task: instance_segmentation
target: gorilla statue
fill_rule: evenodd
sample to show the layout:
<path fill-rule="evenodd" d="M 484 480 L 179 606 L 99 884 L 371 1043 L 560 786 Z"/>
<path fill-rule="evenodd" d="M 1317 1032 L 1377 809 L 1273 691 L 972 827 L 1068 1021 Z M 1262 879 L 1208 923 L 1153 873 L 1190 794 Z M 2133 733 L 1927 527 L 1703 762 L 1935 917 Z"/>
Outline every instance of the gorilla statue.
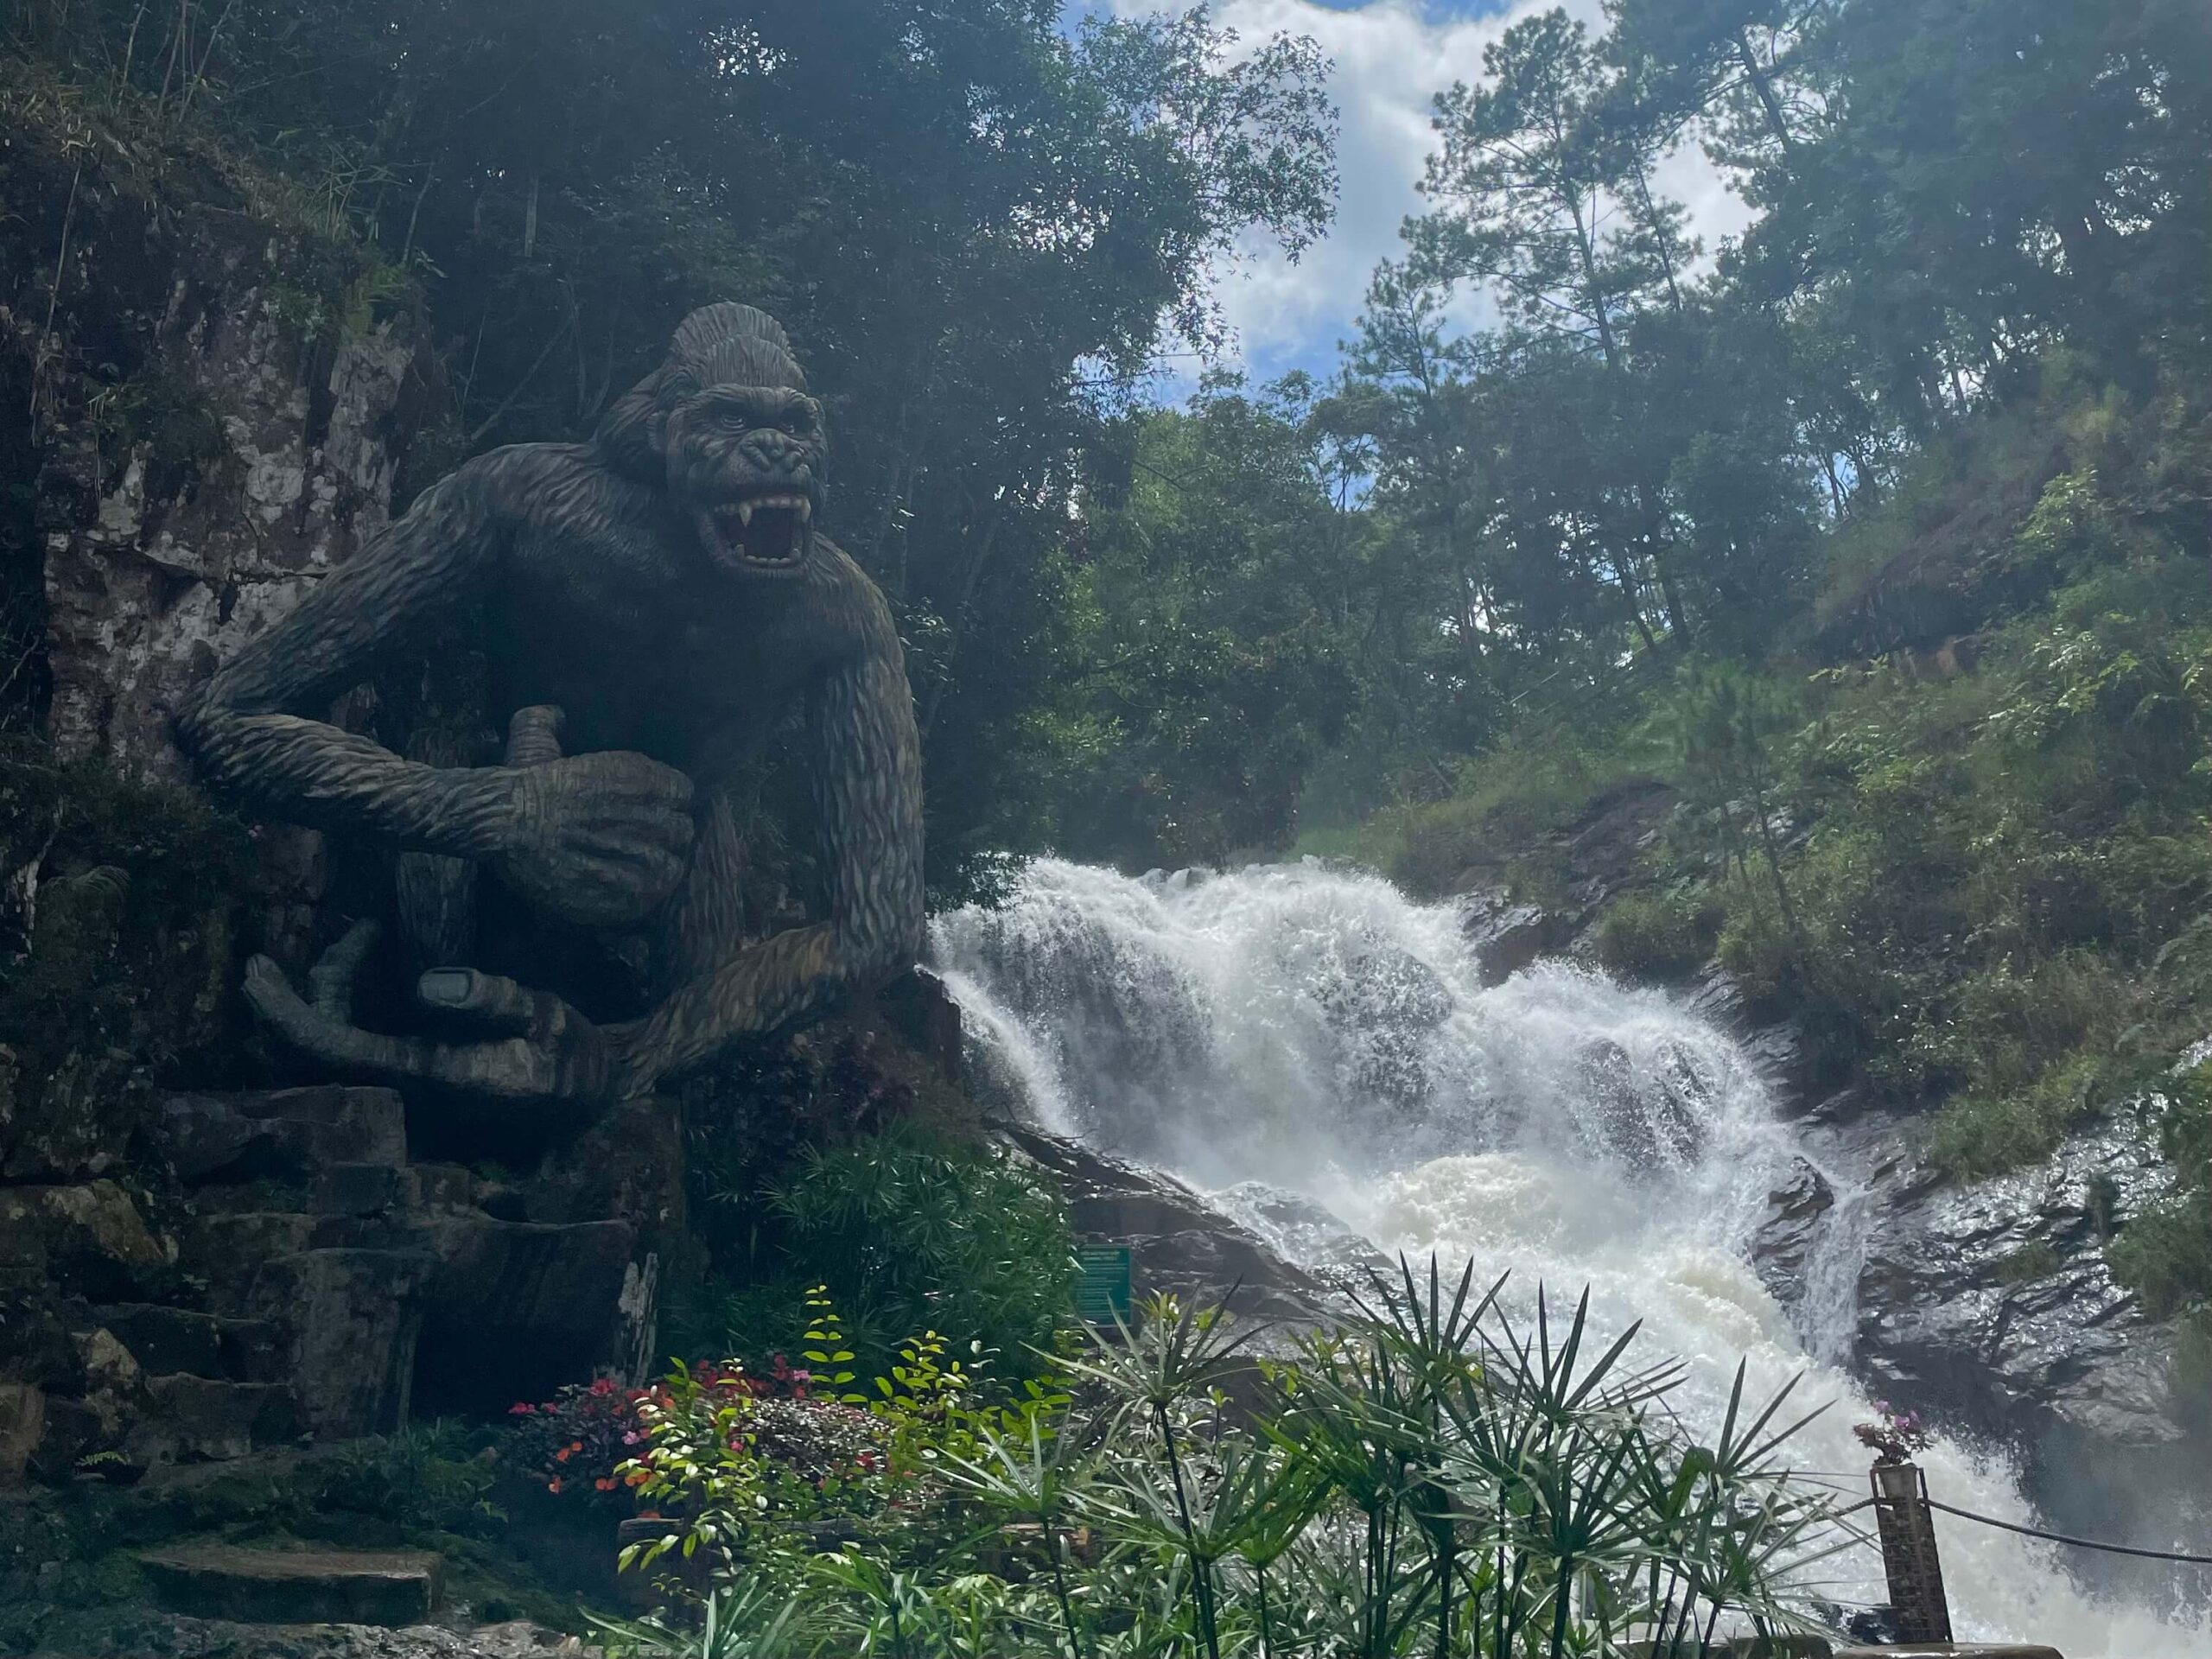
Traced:
<path fill-rule="evenodd" d="M 882 594 L 816 526 L 825 498 L 823 422 L 780 326 L 753 307 L 723 302 L 685 319 L 662 366 L 613 404 L 588 443 L 515 445 L 474 459 L 425 492 L 405 515 L 228 663 L 179 711 L 178 736 L 207 779 L 270 817 L 374 838 L 399 851 L 400 912 L 422 961 L 416 1035 L 370 1031 L 354 1023 L 352 982 L 375 936 L 361 923 L 315 967 L 307 999 L 265 956 L 248 964 L 245 992 L 257 1015 L 294 1049 L 346 1074 L 520 1101 L 603 1104 L 637 1096 L 733 1043 L 816 1019 L 845 993 L 874 988 L 915 962 L 924 938 L 919 747 L 900 644 Z M 493 686 L 512 721 L 505 766 L 442 766 L 408 759 L 314 717 L 394 654 L 426 653 L 437 630 L 467 606 L 482 606 Z M 734 770 L 795 706 L 804 709 L 829 916 L 746 944 L 741 844 L 728 794 Z M 482 876 L 531 912 L 631 948 L 648 977 L 641 1018 L 595 1023 L 560 995 L 461 963 Z"/>

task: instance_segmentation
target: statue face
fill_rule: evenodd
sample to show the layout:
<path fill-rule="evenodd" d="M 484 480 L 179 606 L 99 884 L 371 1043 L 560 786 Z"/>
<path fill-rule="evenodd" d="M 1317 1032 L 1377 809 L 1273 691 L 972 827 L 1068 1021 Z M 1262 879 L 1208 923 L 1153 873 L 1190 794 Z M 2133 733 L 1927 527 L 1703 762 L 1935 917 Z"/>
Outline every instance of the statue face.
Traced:
<path fill-rule="evenodd" d="M 814 518 L 824 500 L 825 442 L 818 404 L 804 392 L 786 388 L 716 385 L 683 398 L 670 411 L 665 428 L 669 487 L 679 504 L 690 512 L 706 553 L 721 569 L 751 577 L 786 578 L 804 573 L 814 551 Z"/>

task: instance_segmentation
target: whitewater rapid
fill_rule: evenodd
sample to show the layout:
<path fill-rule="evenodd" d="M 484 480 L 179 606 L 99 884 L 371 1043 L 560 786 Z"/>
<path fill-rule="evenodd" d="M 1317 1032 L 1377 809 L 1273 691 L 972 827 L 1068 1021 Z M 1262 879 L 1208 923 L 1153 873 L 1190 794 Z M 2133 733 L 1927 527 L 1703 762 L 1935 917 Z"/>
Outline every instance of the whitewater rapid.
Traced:
<path fill-rule="evenodd" d="M 1180 1175 L 1295 1256 L 1305 1243 L 1271 1226 L 1261 1201 L 1274 1188 L 1314 1200 L 1382 1249 L 1502 1273 L 1531 1301 L 1538 1284 L 1568 1302 L 1586 1286 L 1599 1329 L 1643 1321 L 1637 1352 L 1677 1355 L 1690 1369 L 1675 1405 L 1689 1420 L 1717 1422 L 1740 1359 L 1760 1400 L 1802 1373 L 1793 1402 L 1834 1403 L 1796 1439 L 1791 1462 L 1853 1500 L 1865 1493 L 1867 1457 L 1851 1433 L 1874 1408 L 1847 1370 L 1862 1246 L 1851 1171 L 1821 1171 L 1840 1196 L 1813 1242 L 1802 1296 L 1785 1311 L 1750 1265 L 1749 1251 L 1775 1192 L 1805 1155 L 1776 1114 L 1769 1084 L 1734 1040 L 1662 993 L 1626 988 L 1568 963 L 1541 963 L 1485 988 L 1452 905 L 1417 906 L 1379 877 L 1316 862 L 1142 878 L 1048 859 L 1029 865 L 1008 904 L 948 913 L 932 925 L 932 960 L 963 1008 L 977 1072 L 1043 1127 Z M 2212 1634 L 2084 1596 L 2047 1546 L 1962 1522 L 1939 1529 L 1955 1624 L 1961 1639 L 2043 1641 L 2075 1659 L 2180 1659 L 2212 1651 Z M 1921 1458 L 1934 1491 L 1963 1507 L 2025 1522 L 2033 1519 L 2006 1459 L 1943 1440 Z M 1885 1600 L 1874 1552 L 1861 1548 L 1824 1567 L 1819 1592 L 1845 1606 Z"/>

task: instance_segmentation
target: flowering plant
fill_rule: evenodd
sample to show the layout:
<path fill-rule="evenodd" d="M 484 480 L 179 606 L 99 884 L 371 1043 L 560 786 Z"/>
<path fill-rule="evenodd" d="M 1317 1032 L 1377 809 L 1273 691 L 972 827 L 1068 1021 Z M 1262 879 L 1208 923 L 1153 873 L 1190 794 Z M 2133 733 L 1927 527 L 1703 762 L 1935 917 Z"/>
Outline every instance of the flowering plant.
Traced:
<path fill-rule="evenodd" d="M 776 1370 L 766 1379 L 750 1378 L 734 1361 L 716 1368 L 679 1368 L 637 1402 L 643 1444 L 618 1473 L 640 1502 L 671 1517 L 664 1535 L 626 1548 L 620 1565 L 644 1568 L 673 1550 L 690 1560 L 705 1548 L 724 1569 L 741 1558 L 755 1580 L 791 1569 L 825 1536 L 886 1538 L 926 1524 L 951 1501 L 943 1473 L 948 1465 L 982 1455 L 982 1431 L 1027 1423 L 1066 1402 L 1032 1381 L 1019 1407 L 986 1406 L 976 1399 L 976 1363 L 949 1358 L 944 1338 L 927 1331 L 904 1344 L 889 1376 L 874 1379 L 874 1395 L 841 1391 L 855 1379 L 842 1323 L 823 1287 L 808 1294 L 807 1370 Z"/>
<path fill-rule="evenodd" d="M 510 1409 L 511 1422 L 505 1454 L 516 1466 L 530 1471 L 551 1494 L 582 1494 L 590 1498 L 619 1502 L 623 1489 L 615 1471 L 642 1440 L 635 1408 L 644 1391 L 626 1388 L 605 1376 L 588 1384 L 563 1387 L 551 1402 L 516 1403 Z"/>
<path fill-rule="evenodd" d="M 1934 1443 L 1934 1433 L 1917 1412 L 1899 1412 L 1885 1401 L 1876 1401 L 1873 1407 L 1881 1415 L 1880 1421 L 1855 1425 L 1853 1433 L 1859 1440 L 1876 1453 L 1878 1464 L 1888 1465 L 1910 1462 L 1914 1455 Z"/>
<path fill-rule="evenodd" d="M 514 1465 L 531 1471 L 550 1492 L 625 1502 L 629 1488 L 620 1471 L 648 1441 L 641 1407 L 667 1389 L 630 1389 L 604 1376 L 588 1384 L 569 1385 L 545 1402 L 518 1402 L 509 1408 L 511 1422 L 504 1453 Z M 810 1370 L 792 1366 L 779 1353 L 765 1373 L 753 1376 L 734 1363 L 699 1367 L 683 1373 L 701 1389 L 734 1390 L 759 1400 L 808 1402 L 816 1380 Z"/>

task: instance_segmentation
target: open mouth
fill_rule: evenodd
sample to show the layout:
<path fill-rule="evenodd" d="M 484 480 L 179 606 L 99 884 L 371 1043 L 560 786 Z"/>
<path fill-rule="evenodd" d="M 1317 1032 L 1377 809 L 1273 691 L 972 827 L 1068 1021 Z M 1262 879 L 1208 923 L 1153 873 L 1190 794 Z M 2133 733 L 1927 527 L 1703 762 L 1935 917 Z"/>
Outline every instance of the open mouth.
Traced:
<path fill-rule="evenodd" d="M 760 570 L 795 570 L 804 563 L 810 543 L 812 504 L 804 494 L 791 493 L 765 494 L 715 507 L 704 515 L 709 543 L 727 559 Z"/>

